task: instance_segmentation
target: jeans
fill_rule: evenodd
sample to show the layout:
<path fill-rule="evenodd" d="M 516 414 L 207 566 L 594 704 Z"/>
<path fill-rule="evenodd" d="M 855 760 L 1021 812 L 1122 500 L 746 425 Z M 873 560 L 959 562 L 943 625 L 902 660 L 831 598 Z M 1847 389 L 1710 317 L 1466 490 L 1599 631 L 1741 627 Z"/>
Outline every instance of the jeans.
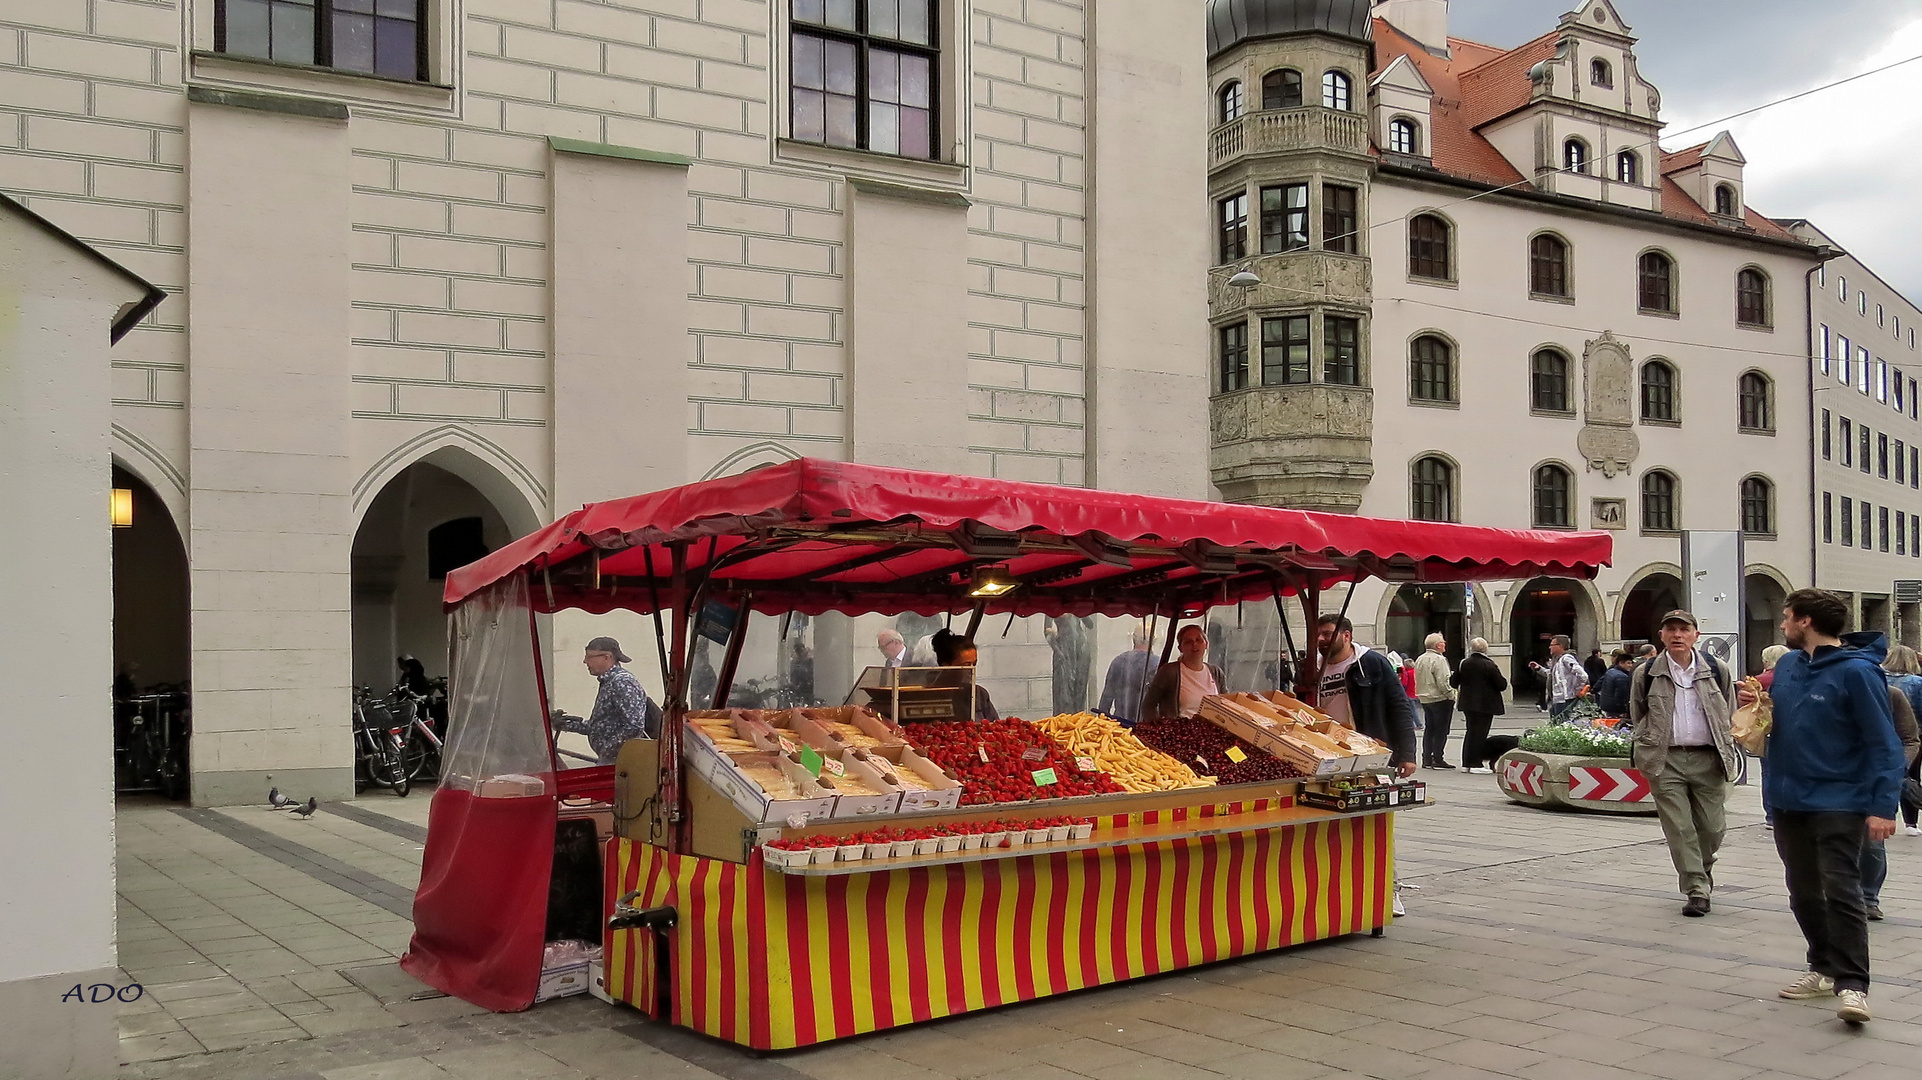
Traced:
<path fill-rule="evenodd" d="M 1860 815 L 1829 812 L 1797 812 L 1777 809 L 1774 814 L 1774 839 L 1784 865 L 1791 909 L 1808 945 L 1808 968 L 1833 979 L 1838 990 L 1867 990 L 1869 985 L 1869 938 L 1862 892 L 1861 857 L 1866 838 L 1866 819 Z"/>
<path fill-rule="evenodd" d="M 1726 832 L 1726 803 L 1729 784 L 1719 755 L 1713 747 L 1671 747 L 1661 772 L 1650 779 L 1655 803 L 1682 894 L 1689 897 L 1711 896 L 1713 867 Z"/>
<path fill-rule="evenodd" d="M 1451 730 L 1454 701 L 1445 699 L 1441 701 L 1421 703 L 1421 708 L 1424 715 L 1423 762 L 1427 765 L 1435 765 L 1442 762 Z"/>
<path fill-rule="evenodd" d="M 1466 730 L 1462 750 L 1462 763 L 1464 768 L 1473 768 L 1484 767 L 1490 764 L 1485 758 L 1487 737 L 1492 726 L 1493 715 L 1486 713 L 1464 712 Z"/>
<path fill-rule="evenodd" d="M 1865 906 L 1879 906 L 1879 893 L 1888 876 L 1888 863 L 1885 842 L 1864 840 L 1859 863 L 1862 897 Z"/>
<path fill-rule="evenodd" d="M 1561 723 L 1565 715 L 1572 707 L 1575 699 L 1570 699 L 1566 701 L 1551 703 L 1548 710 L 1551 723 Z"/>

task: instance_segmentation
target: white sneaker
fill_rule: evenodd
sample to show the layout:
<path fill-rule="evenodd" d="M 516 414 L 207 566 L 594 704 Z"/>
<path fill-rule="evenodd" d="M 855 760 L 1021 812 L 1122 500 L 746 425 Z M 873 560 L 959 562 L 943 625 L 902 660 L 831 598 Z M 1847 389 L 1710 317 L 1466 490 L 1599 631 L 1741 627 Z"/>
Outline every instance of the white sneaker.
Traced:
<path fill-rule="evenodd" d="M 1404 887 L 1400 881 L 1396 881 L 1393 887 L 1392 912 L 1395 917 L 1403 917 L 1407 914 L 1402 898 L 1402 894 Z"/>
<path fill-rule="evenodd" d="M 1836 993 L 1833 979 L 1810 970 L 1800 978 L 1779 991 L 1778 996 L 1784 999 L 1795 1000 L 1805 1000 L 1830 996 Z"/>
<path fill-rule="evenodd" d="M 1863 990 L 1845 989 L 1837 992 L 1840 1004 L 1837 1013 L 1838 1018 L 1855 1025 L 1869 1022 L 1872 1018 L 1868 1005 L 1868 994 Z"/>
<path fill-rule="evenodd" d="M 1911 837 L 1918 836 L 1922 836 L 1922 827 L 1912 825 L 1904 827 L 1904 834 Z"/>

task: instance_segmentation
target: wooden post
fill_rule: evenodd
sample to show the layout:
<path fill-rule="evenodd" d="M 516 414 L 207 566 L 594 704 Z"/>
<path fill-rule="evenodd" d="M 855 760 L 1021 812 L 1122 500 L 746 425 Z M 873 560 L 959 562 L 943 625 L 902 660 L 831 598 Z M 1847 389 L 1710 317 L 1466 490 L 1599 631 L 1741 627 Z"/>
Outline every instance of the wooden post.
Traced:
<path fill-rule="evenodd" d="M 1307 647 L 1304 651 L 1304 661 L 1300 678 L 1301 699 L 1311 705 L 1319 706 L 1319 692 L 1322 661 L 1319 644 L 1319 585 L 1311 582 L 1306 584 L 1297 592 L 1303 608 L 1306 627 Z"/>
<path fill-rule="evenodd" d="M 712 703 L 708 707 L 714 709 L 725 708 L 737 670 L 752 611 L 752 592 L 744 594 L 734 626 L 725 649 L 723 663 L 717 678 Z"/>
<path fill-rule="evenodd" d="M 683 775 L 682 743 L 686 713 L 688 672 L 687 657 L 690 618 L 686 543 L 678 543 L 671 546 L 671 577 L 669 597 L 673 612 L 671 634 L 667 721 L 660 740 L 661 754 L 660 804 L 668 825 L 669 849 L 679 854 L 687 852 L 687 821 Z"/>

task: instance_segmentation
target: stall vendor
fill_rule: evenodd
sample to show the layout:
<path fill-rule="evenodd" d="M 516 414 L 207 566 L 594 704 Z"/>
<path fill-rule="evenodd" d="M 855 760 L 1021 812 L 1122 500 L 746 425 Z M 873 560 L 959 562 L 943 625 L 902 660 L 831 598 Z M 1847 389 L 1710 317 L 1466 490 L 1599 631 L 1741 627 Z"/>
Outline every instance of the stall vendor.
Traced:
<path fill-rule="evenodd" d="M 1147 719 L 1163 719 L 1195 716 L 1204 698 L 1222 693 L 1225 687 L 1225 676 L 1221 668 L 1206 661 L 1208 642 L 1206 632 L 1199 624 L 1191 624 L 1181 629 L 1176 636 L 1181 659 L 1160 666 L 1146 692 L 1142 712 Z"/>
<path fill-rule="evenodd" d="M 621 665 L 631 661 L 613 637 L 598 637 L 587 642 L 583 664 L 600 683 L 592 711 L 586 718 L 555 712 L 555 730 L 585 734 L 600 764 L 613 764 L 622 745 L 630 739 L 658 737 L 658 732 L 650 721 L 658 712 L 635 676 Z"/>
<path fill-rule="evenodd" d="M 978 659 L 978 649 L 971 638 L 943 629 L 933 634 L 932 641 L 938 667 L 975 667 Z M 975 695 L 978 720 L 998 720 L 999 716 L 986 689 L 979 686 L 977 681 Z"/>

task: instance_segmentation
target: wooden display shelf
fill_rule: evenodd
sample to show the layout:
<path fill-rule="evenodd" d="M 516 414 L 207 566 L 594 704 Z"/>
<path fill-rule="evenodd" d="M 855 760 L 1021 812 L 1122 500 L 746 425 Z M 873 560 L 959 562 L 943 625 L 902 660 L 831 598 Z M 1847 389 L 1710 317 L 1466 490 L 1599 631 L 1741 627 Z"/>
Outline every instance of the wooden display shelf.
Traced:
<path fill-rule="evenodd" d="M 770 871 L 804 877 L 826 877 L 1109 848 L 1146 843 L 1264 830 L 1326 821 L 1370 817 L 1400 811 L 1426 808 L 1435 804 L 1433 799 L 1421 803 L 1347 813 L 1297 806 L 1272 810 L 1159 823 L 1100 829 L 1087 839 L 1023 845 L 1019 847 L 967 850 L 922 855 L 787 866 L 766 865 Z"/>

